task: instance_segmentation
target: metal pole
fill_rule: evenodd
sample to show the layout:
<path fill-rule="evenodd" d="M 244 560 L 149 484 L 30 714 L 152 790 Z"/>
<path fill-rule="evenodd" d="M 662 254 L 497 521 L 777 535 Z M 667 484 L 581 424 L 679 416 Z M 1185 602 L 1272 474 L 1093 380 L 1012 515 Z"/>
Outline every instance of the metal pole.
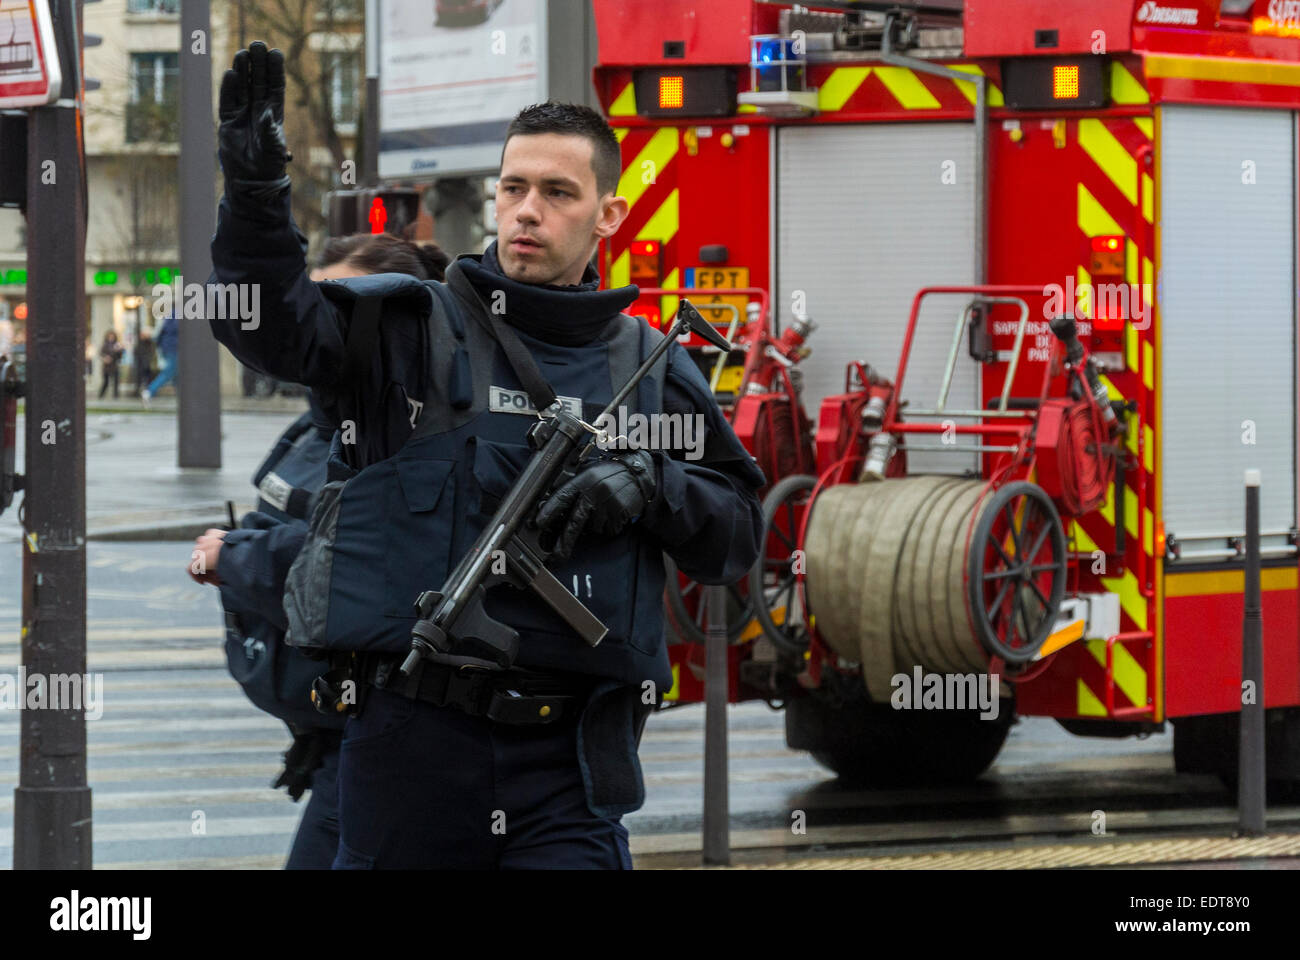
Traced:
<path fill-rule="evenodd" d="M 727 607 L 727 587 L 711 586 L 706 590 L 704 600 L 707 606 L 707 634 L 706 655 L 703 846 L 703 864 L 708 865 L 730 865 L 727 730 L 728 680 Z"/>
<path fill-rule="evenodd" d="M 86 780 L 85 697 L 71 709 L 55 709 L 55 675 L 86 677 L 85 410 L 84 354 L 86 319 L 84 263 L 86 219 L 80 114 L 82 98 L 80 0 L 57 0 L 51 4 L 65 83 L 58 104 L 31 109 L 28 122 L 28 298 L 30 307 L 25 418 L 27 478 L 23 502 L 21 671 L 18 694 L 21 705 L 19 783 L 14 794 L 14 869 L 90 869 L 92 860 L 91 793 Z"/>
<path fill-rule="evenodd" d="M 1246 542 L 1242 672 L 1243 701 L 1241 710 L 1238 781 L 1239 829 L 1242 834 L 1257 835 L 1265 831 L 1265 732 L 1260 565 L 1259 495 L 1260 470 L 1247 470 L 1245 474 L 1246 494 Z M 1245 694 L 1249 684 L 1254 693 L 1248 703 Z"/>
<path fill-rule="evenodd" d="M 366 0 L 365 13 L 365 43 L 366 83 L 364 121 L 363 183 L 368 186 L 378 185 L 378 167 L 380 116 L 379 71 L 380 13 L 378 0 Z"/>
<path fill-rule="evenodd" d="M 216 153 L 209 49 L 211 40 L 209 0 L 187 0 L 181 5 L 180 92 L 180 152 L 179 156 L 181 273 L 185 283 L 203 285 L 211 274 L 210 243 L 215 227 L 215 203 Z M 219 357 L 217 344 L 204 317 L 186 319 L 181 311 L 182 303 L 176 302 L 179 338 L 175 386 L 178 399 L 178 467 L 221 468 L 221 428 Z M 243 303 L 258 303 L 247 291 L 238 298 Z"/>

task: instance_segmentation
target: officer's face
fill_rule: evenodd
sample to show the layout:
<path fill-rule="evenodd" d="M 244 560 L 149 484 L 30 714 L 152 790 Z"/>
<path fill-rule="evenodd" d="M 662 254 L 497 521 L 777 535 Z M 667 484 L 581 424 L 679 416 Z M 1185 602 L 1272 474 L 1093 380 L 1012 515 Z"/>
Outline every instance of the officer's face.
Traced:
<path fill-rule="evenodd" d="M 610 193 L 599 195 L 592 163 L 593 144 L 581 135 L 549 134 L 515 135 L 506 144 L 496 194 L 496 217 L 498 224 L 498 258 L 507 277 L 528 284 L 578 284 L 599 240 L 612 235 L 627 216 L 627 200 Z"/>

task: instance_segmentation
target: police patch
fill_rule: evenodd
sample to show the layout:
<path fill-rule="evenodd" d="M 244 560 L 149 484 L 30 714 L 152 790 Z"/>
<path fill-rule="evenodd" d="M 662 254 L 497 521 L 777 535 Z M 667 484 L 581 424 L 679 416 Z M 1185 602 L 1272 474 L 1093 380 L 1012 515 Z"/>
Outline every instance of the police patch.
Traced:
<path fill-rule="evenodd" d="M 287 512 L 289 497 L 293 490 L 293 486 L 273 472 L 268 472 L 257 488 L 263 499 L 282 512 Z"/>
<path fill-rule="evenodd" d="M 512 413 L 536 416 L 537 412 L 526 391 L 490 385 L 489 412 Z M 556 396 L 565 411 L 576 417 L 582 417 L 582 399 L 573 397 Z"/>

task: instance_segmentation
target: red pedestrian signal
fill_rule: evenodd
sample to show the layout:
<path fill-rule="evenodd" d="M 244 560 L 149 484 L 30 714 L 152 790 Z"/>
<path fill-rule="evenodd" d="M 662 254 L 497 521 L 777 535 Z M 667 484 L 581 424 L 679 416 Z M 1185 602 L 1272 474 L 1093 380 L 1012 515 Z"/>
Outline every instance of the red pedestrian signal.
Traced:
<path fill-rule="evenodd" d="M 382 197 L 376 196 L 372 199 L 368 215 L 368 220 L 370 224 L 372 234 L 379 234 L 385 232 L 385 226 L 388 216 Z"/>

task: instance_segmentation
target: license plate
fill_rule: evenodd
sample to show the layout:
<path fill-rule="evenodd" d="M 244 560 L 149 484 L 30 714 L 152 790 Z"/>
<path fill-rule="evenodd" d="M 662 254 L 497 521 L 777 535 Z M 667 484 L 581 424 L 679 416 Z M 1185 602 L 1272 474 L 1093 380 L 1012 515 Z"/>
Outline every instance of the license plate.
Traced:
<path fill-rule="evenodd" d="M 724 333 L 734 318 L 738 317 L 738 330 L 746 321 L 746 309 L 750 298 L 745 295 L 710 294 L 690 299 L 706 320 L 721 327 Z M 749 287 L 749 269 L 745 267 L 730 267 L 698 266 L 685 269 L 685 286 L 689 288 L 714 289 L 726 289 Z M 734 307 L 737 313 L 733 314 L 732 310 L 719 307 L 709 308 L 710 304 L 726 304 Z"/>

